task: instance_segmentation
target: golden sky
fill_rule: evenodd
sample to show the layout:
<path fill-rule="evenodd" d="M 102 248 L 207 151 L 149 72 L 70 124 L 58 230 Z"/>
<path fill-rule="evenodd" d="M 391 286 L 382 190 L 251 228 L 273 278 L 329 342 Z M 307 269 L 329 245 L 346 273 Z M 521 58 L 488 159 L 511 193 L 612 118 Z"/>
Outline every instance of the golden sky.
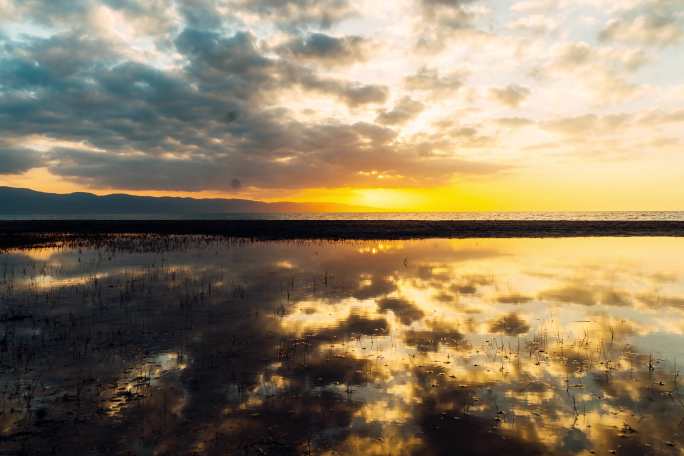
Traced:
<path fill-rule="evenodd" d="M 152 1 L 78 0 L 67 2 L 0 0 L 0 184 L 54 192 L 88 191 L 100 194 L 122 192 L 146 195 L 223 196 L 266 200 L 325 201 L 401 210 L 679 210 L 684 200 L 682 142 L 684 135 L 684 11 L 679 0 L 530 0 L 514 1 L 456 0 L 238 0 Z"/>

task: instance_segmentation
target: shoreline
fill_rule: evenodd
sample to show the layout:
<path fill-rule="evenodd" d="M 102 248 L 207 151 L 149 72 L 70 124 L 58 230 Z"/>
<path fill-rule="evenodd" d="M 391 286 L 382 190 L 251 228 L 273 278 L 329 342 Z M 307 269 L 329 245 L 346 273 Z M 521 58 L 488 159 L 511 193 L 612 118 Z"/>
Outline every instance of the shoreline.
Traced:
<path fill-rule="evenodd" d="M 0 248 L 27 246 L 58 241 L 62 239 L 86 238 L 120 234 L 181 235 L 206 235 L 257 240 L 294 240 L 298 239 L 325 240 L 389 240 L 443 238 L 505 238 L 604 237 L 660 236 L 675 237 L 684 236 L 684 221 L 522 221 L 484 220 L 463 221 L 377 220 L 241 220 L 58 220 L 33 220 L 29 221 L 0 221 Z"/>

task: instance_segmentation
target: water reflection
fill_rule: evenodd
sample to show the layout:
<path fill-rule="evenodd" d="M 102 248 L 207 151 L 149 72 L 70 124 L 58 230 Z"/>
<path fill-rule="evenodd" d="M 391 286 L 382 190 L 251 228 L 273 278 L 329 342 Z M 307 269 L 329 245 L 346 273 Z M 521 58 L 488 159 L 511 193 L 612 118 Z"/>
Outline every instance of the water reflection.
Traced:
<path fill-rule="evenodd" d="M 0 427 L 2 447 L 12 452 L 66 454 L 85 447 L 95 453 L 227 454 L 681 454 L 684 442 L 684 405 L 679 388 L 679 369 L 684 349 L 684 239 L 553 239 L 429 240 L 410 242 L 291 242 L 249 243 L 202 237 L 161 238 L 146 236 L 86 241 L 43 249 L 9 251 L 0 256 Z"/>

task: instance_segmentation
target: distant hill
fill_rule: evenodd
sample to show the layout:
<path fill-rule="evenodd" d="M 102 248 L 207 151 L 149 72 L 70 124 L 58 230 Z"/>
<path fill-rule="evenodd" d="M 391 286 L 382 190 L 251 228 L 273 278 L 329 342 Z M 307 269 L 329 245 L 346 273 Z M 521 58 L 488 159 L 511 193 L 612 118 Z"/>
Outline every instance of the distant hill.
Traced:
<path fill-rule="evenodd" d="M 81 192 L 66 194 L 46 193 L 23 188 L 0 187 L 0 216 L 29 216 L 34 215 L 57 216 L 75 216 L 92 214 L 101 215 L 140 215 L 151 216 L 156 215 L 187 217 L 193 214 L 207 216 L 212 214 L 247 213 L 308 212 L 355 212 L 372 210 L 368 208 L 331 203 L 307 203 L 279 202 L 269 203 L 251 200 L 237 199 L 200 199 L 180 197 L 151 197 L 122 194 L 115 194 L 100 196 L 94 194 Z"/>

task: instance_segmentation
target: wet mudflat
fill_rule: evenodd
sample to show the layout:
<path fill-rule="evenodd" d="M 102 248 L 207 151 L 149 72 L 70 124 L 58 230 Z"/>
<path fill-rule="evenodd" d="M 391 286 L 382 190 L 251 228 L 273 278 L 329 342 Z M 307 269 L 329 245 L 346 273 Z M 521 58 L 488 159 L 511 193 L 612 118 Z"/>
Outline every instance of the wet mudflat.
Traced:
<path fill-rule="evenodd" d="M 684 238 L 436 239 L 413 241 L 294 241 L 248 242 L 208 236 L 119 235 L 81 240 L 75 237 L 46 246 L 6 250 L 0 254 L 0 454 L 380 454 L 646 454 L 681 455 L 684 447 L 684 401 L 679 371 L 684 359 Z"/>

